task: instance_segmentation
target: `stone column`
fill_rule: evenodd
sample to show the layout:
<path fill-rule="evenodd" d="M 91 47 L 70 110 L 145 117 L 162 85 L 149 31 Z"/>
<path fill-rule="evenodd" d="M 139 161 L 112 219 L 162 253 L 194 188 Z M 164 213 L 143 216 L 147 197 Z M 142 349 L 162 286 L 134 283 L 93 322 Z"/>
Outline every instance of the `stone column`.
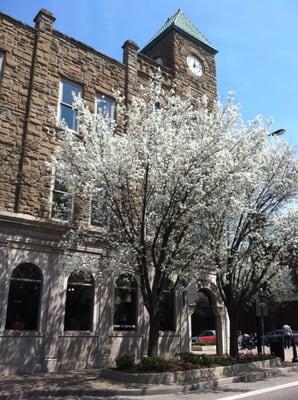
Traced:
<path fill-rule="evenodd" d="M 218 304 L 212 306 L 211 305 L 214 316 L 216 324 L 216 340 L 217 338 L 216 346 L 216 350 L 218 355 L 224 354 L 225 346 L 225 334 L 224 330 L 223 311 L 223 306 Z"/>
<path fill-rule="evenodd" d="M 56 372 L 57 370 L 59 359 L 58 355 L 59 349 L 59 337 L 63 336 L 64 322 L 63 324 L 66 293 L 66 278 L 57 266 L 59 262 L 59 255 L 54 253 L 49 256 L 46 275 L 44 282 L 44 290 L 47 291 L 46 296 L 47 300 L 42 318 L 42 330 L 44 333 L 45 338 L 44 347 L 44 370 L 47 372 Z"/>

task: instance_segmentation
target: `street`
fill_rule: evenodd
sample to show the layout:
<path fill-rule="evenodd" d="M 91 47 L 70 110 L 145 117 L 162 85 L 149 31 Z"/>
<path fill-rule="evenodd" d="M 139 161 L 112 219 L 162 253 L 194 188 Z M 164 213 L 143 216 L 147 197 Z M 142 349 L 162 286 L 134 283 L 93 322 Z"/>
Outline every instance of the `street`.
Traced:
<path fill-rule="evenodd" d="M 241 383 L 233 383 L 224 385 L 213 391 L 209 391 L 204 393 L 200 392 L 194 392 L 190 394 L 178 394 L 158 396 L 146 396 L 145 400 L 183 400 L 235 400 L 239 399 L 258 400 L 298 400 L 298 372 L 293 372 L 285 375 L 255 382 Z M 140 396 L 134 400 L 141 400 Z"/>

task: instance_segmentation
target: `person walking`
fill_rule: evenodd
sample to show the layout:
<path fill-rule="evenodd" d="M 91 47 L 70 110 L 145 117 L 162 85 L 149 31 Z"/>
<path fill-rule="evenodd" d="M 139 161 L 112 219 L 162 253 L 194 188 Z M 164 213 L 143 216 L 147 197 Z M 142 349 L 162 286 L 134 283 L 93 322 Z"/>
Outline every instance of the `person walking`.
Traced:
<path fill-rule="evenodd" d="M 293 334 L 291 327 L 289 325 L 285 324 L 282 328 L 284 339 L 284 347 L 286 348 L 290 348 L 291 346 Z"/>

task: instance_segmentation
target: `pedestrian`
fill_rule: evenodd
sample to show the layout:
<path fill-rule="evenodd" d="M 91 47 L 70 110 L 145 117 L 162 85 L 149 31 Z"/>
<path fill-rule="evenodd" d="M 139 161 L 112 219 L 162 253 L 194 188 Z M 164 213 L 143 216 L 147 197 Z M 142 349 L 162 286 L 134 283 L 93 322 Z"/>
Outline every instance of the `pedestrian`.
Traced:
<path fill-rule="evenodd" d="M 244 341 L 244 337 L 242 333 L 242 331 L 238 331 L 238 346 L 239 350 L 242 349 L 243 349 Z"/>
<path fill-rule="evenodd" d="M 284 347 L 286 348 L 290 348 L 291 346 L 293 334 L 291 327 L 289 325 L 285 324 L 282 328 L 284 339 Z"/>

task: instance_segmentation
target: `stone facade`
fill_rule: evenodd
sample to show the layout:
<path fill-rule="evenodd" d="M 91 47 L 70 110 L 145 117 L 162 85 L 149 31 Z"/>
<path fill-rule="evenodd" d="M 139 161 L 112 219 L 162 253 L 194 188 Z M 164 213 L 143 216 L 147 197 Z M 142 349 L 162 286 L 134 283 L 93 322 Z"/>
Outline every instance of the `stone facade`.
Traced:
<path fill-rule="evenodd" d="M 66 223 L 50 220 L 50 203 L 52 188 L 52 174 L 45 171 L 45 165 L 50 162 L 55 143 L 47 134 L 48 128 L 54 126 L 59 98 L 59 86 L 62 78 L 80 84 L 83 89 L 83 98 L 94 111 L 96 94 L 101 94 L 113 99 L 113 89 L 118 89 L 128 101 L 138 90 L 138 85 L 156 73 L 158 66 L 154 60 L 158 55 L 163 57 L 164 65 L 160 66 L 164 84 L 170 87 L 175 83 L 179 92 L 189 92 L 194 96 L 207 95 L 213 100 L 216 96 L 215 52 L 180 32 L 170 31 L 142 52 L 138 52 L 138 47 L 133 41 L 126 41 L 123 46 L 123 64 L 52 28 L 56 18 L 47 10 L 41 10 L 34 19 L 35 27 L 31 27 L 0 13 L 0 54 L 4 55 L 3 71 L 0 80 L 0 282 L 0 373 L 67 370 L 89 366 L 101 366 L 112 362 L 118 354 L 132 350 L 139 358 L 147 349 L 148 318 L 142 302 L 138 302 L 138 329 L 134 332 L 113 332 L 113 282 L 94 282 L 94 295 L 92 331 L 64 331 L 64 319 L 67 278 L 57 267 L 60 255 L 57 245 L 66 228 Z M 5 330 L 10 279 L 13 269 L 23 263 L 35 264 L 41 271 L 43 276 L 38 327 L 37 331 Z M 163 333 L 160 338 L 160 352 L 165 353 L 185 351 L 189 349 L 190 328 L 188 307 L 182 302 L 182 296 L 176 296 L 176 331 Z M 195 77 L 187 68 L 185 58 L 190 53 L 197 54 L 202 61 L 204 72 L 203 77 Z M 222 329 L 221 309 L 215 296 L 214 305 L 218 330 Z M 226 351 L 225 333 L 219 335 L 218 350 Z M 123 121 L 117 121 L 117 130 L 123 130 Z"/>

